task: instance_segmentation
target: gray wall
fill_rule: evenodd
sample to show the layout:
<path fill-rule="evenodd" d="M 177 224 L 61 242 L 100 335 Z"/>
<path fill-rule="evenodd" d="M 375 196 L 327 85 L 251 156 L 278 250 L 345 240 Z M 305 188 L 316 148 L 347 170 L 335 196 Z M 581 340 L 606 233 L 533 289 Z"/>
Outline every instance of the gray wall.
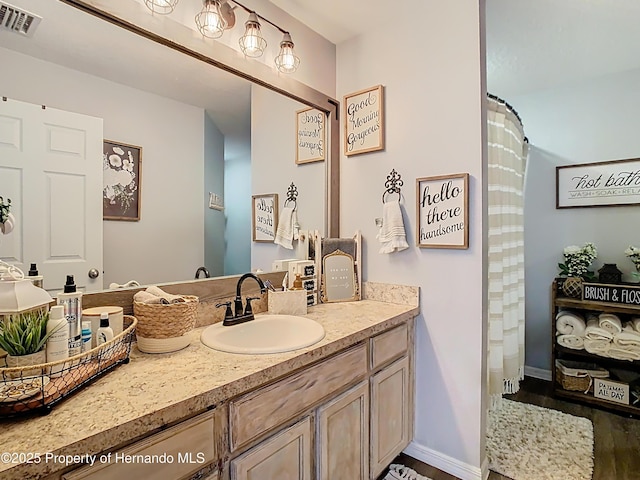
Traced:
<path fill-rule="evenodd" d="M 204 203 L 204 264 L 212 276 L 219 276 L 224 275 L 225 235 L 225 220 L 223 211 L 208 208 L 209 191 L 224 197 L 224 137 L 209 115 L 205 112 L 204 117 L 204 191 L 203 195 Z"/>
<path fill-rule="evenodd" d="M 581 245 L 589 241 L 595 243 L 598 249 L 598 256 L 593 266 L 596 270 L 606 263 L 616 263 L 625 274 L 623 280 L 631 281 L 630 275 L 634 265 L 622 253 L 629 244 L 640 245 L 640 209 L 636 206 L 562 209 L 555 210 L 555 166 L 561 165 L 633 158 L 640 158 L 640 116 L 640 69 L 605 77 L 564 88 L 553 89 L 507 99 L 519 113 L 532 146 L 527 171 L 525 198 L 526 322 L 526 366 L 550 371 L 551 349 L 550 284 L 559 271 L 556 265 L 563 260 L 562 253 L 565 246 L 573 244 Z"/>
<path fill-rule="evenodd" d="M 225 268 L 224 275 L 230 275 L 243 273 L 251 271 L 251 201 L 251 156 L 239 156 L 234 158 L 226 158 L 225 163 L 225 185 L 226 249 L 224 263 Z"/>

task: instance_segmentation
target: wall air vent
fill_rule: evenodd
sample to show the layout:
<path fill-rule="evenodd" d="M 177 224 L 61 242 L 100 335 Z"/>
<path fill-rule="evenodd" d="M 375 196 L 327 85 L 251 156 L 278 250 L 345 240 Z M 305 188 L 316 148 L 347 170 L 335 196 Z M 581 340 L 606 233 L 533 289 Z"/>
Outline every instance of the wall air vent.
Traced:
<path fill-rule="evenodd" d="M 0 30 L 7 30 L 30 37 L 32 36 L 37 26 L 41 22 L 42 18 L 25 10 L 16 7 L 0 0 Z"/>

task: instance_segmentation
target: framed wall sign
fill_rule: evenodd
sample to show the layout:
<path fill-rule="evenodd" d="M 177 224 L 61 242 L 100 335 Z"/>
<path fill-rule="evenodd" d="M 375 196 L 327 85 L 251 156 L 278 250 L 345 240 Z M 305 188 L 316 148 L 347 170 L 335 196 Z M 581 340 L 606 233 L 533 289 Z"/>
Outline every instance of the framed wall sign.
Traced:
<path fill-rule="evenodd" d="M 629 159 L 621 160 L 560 166 L 556 166 L 556 209 L 567 208 L 584 207 L 640 205 L 640 159 Z"/>
<path fill-rule="evenodd" d="M 344 152 L 347 156 L 380 150 L 384 149 L 384 119 L 383 86 L 380 85 L 346 95 L 343 102 L 344 119 Z"/>
<path fill-rule="evenodd" d="M 103 220 L 112 220 L 140 221 L 141 173 L 142 151 L 141 147 L 108 140 L 103 140 Z"/>
<path fill-rule="evenodd" d="M 274 242 L 278 221 L 278 194 L 252 195 L 252 240 L 255 242 Z"/>
<path fill-rule="evenodd" d="M 296 112 L 296 164 L 301 164 L 321 161 L 325 161 L 325 113 L 315 108 L 307 108 Z"/>
<path fill-rule="evenodd" d="M 354 301 L 359 300 L 358 282 L 356 276 L 356 269 L 354 258 L 350 255 L 338 249 L 338 250 L 324 256 L 322 260 L 321 291 L 321 299 L 323 303 Z"/>
<path fill-rule="evenodd" d="M 420 178 L 416 179 L 417 191 L 417 246 L 424 248 L 441 248 L 464 249 L 468 248 L 469 231 L 468 226 L 468 193 L 469 173 Z"/>

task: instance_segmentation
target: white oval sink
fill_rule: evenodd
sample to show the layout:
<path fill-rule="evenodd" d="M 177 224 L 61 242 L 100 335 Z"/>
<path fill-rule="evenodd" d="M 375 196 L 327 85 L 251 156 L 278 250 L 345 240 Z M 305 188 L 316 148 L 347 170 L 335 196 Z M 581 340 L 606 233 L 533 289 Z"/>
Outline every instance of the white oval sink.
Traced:
<path fill-rule="evenodd" d="M 241 324 L 230 326 L 223 326 L 221 322 L 208 327 L 201 333 L 201 343 L 213 349 L 230 353 L 253 354 L 280 353 L 294 350 L 312 345 L 323 339 L 325 335 L 324 328 L 317 322 L 308 318 L 290 315 L 278 315 L 261 314 L 256 315 L 255 319 Z"/>

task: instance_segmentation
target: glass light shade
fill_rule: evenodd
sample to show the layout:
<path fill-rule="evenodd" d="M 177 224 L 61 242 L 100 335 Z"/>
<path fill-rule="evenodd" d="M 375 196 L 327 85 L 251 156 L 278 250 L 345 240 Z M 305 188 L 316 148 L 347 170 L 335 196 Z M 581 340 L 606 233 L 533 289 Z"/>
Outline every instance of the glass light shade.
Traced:
<path fill-rule="evenodd" d="M 203 9 L 196 15 L 195 20 L 199 32 L 205 37 L 214 39 L 220 37 L 223 33 L 227 25 L 227 23 L 222 14 L 219 0 L 204 0 Z"/>
<path fill-rule="evenodd" d="M 31 280 L 27 279 L 17 280 L 6 280 L 0 280 L 0 318 L 16 313 L 20 313 L 48 306 L 53 300 L 47 291 L 34 285 Z"/>
<path fill-rule="evenodd" d="M 292 73 L 296 71 L 299 65 L 300 61 L 299 57 L 296 56 L 294 52 L 294 44 L 291 39 L 290 35 L 286 32 L 280 44 L 280 53 L 275 59 L 275 63 L 278 70 L 283 73 Z"/>
<path fill-rule="evenodd" d="M 179 0 L 144 0 L 145 5 L 154 13 L 160 14 L 164 15 L 169 14 L 173 11 Z"/>
<path fill-rule="evenodd" d="M 240 48 L 245 56 L 254 58 L 259 57 L 263 54 L 267 44 L 261 33 L 261 27 L 255 12 L 251 12 L 247 22 L 245 22 L 245 33 L 239 40 Z"/>

